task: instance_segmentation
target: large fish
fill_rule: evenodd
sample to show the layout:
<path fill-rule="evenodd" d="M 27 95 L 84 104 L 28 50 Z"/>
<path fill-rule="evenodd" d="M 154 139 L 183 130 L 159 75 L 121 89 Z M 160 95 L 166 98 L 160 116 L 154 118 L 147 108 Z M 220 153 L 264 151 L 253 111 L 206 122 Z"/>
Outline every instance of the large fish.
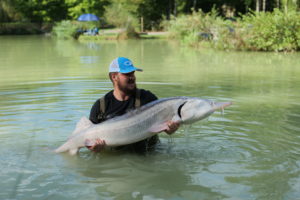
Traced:
<path fill-rule="evenodd" d="M 167 129 L 167 122 L 170 121 L 179 122 L 182 124 L 189 124 L 205 118 L 212 114 L 216 109 L 223 109 L 231 104 L 231 102 L 224 102 L 220 103 L 198 98 L 190 97 L 173 97 L 171 98 L 166 98 L 154 101 L 120 116 L 113 118 L 99 124 L 94 124 L 84 116 L 79 122 L 78 122 L 74 131 L 67 141 L 67 142 L 54 151 L 58 153 L 67 151 L 73 155 L 77 153 L 80 148 L 93 145 L 96 139 L 105 140 L 106 146 L 117 146 L 129 144 L 137 142 L 152 136 Z"/>

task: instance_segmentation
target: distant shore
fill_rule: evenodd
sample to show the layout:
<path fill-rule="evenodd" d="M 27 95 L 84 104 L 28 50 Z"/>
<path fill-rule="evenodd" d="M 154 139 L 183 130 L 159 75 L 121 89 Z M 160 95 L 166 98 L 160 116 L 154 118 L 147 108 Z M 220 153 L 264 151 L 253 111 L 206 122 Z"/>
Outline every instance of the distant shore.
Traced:
<path fill-rule="evenodd" d="M 116 40 L 120 39 L 117 37 L 125 30 L 121 29 L 100 29 L 99 33 L 95 35 L 84 34 L 80 35 L 78 39 L 83 41 L 86 40 L 91 41 L 96 40 L 94 41 L 101 40 Z M 137 35 L 137 39 L 166 39 L 168 36 L 169 32 L 161 31 L 151 31 L 147 32 L 138 32 Z"/>
<path fill-rule="evenodd" d="M 27 23 L 23 23 L 19 22 L 21 23 L 0 23 L 0 35 L 36 35 L 45 34 L 50 35 L 53 27 L 53 24 L 49 24 Z M 119 34 L 123 31 L 125 31 L 123 29 L 113 28 L 115 29 L 100 28 L 99 33 L 96 35 L 92 35 L 84 34 L 80 35 L 79 39 L 82 40 L 116 40 L 118 35 Z M 162 39 L 167 38 L 169 33 L 164 31 L 147 31 L 143 32 L 139 32 L 137 33 L 140 39 Z"/>

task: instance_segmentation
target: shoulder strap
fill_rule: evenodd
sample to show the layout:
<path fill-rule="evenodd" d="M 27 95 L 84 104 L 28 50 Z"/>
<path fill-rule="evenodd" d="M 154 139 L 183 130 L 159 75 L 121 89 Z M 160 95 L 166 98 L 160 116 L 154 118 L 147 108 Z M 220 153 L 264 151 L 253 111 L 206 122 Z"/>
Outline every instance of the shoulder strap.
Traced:
<path fill-rule="evenodd" d="M 104 96 L 99 99 L 100 105 L 99 107 L 100 109 L 99 113 L 97 117 L 99 121 L 100 122 L 105 121 L 106 117 L 105 116 L 105 96 Z"/>
<path fill-rule="evenodd" d="M 137 108 L 141 106 L 141 101 L 140 97 L 141 93 L 140 89 L 136 89 L 135 102 L 135 108 Z M 100 103 L 100 113 L 105 113 L 105 96 L 104 96 L 99 99 Z"/>
<path fill-rule="evenodd" d="M 99 99 L 100 103 L 100 113 L 105 113 L 105 96 L 104 96 Z"/>
<path fill-rule="evenodd" d="M 140 89 L 136 89 L 136 93 L 135 98 L 136 96 L 135 101 L 135 108 L 137 108 L 141 106 L 141 98 L 140 100 L 141 93 Z"/>

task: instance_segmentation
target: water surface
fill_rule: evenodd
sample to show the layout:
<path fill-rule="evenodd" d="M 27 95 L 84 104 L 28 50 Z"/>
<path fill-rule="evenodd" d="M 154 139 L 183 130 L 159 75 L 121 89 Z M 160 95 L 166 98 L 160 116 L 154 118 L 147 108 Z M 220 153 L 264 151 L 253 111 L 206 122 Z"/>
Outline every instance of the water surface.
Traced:
<path fill-rule="evenodd" d="M 220 52 L 208 50 L 197 51 L 181 47 L 176 43 L 162 40 L 126 41 L 104 41 L 100 43 L 81 43 L 74 41 L 57 41 L 47 37 L 33 36 L 0 37 L 0 167 L 0 199 L 167 199 L 171 200 L 186 199 L 192 200 L 205 199 L 273 199 L 281 199 L 292 200 L 300 198 L 300 100 L 300 53 L 287 54 L 252 52 Z M 150 90 L 160 98 L 175 96 L 194 96 L 220 101 L 231 101 L 235 103 L 222 114 L 216 111 L 209 119 L 197 123 L 190 127 L 182 127 L 171 138 L 165 134 L 160 134 L 161 144 L 156 150 L 145 155 L 110 152 L 95 154 L 82 149 L 77 157 L 66 154 L 54 154 L 53 150 L 64 142 L 75 127 L 77 121 L 83 116 L 87 116 L 94 101 L 113 88 L 107 76 L 108 65 L 116 56 L 125 56 L 131 58 L 137 67 L 143 68 L 144 72 L 136 73 L 139 87 Z"/>

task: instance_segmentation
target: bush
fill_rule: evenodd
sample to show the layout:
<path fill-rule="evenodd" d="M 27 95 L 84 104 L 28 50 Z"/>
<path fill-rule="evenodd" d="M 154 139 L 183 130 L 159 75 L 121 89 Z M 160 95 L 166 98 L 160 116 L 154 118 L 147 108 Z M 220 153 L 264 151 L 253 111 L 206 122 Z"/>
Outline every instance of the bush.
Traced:
<path fill-rule="evenodd" d="M 241 36 L 245 44 L 245 48 L 251 50 L 276 51 L 296 51 L 300 49 L 300 14 L 295 11 L 289 11 L 287 14 L 277 9 L 272 13 L 260 13 L 250 14 L 243 17 L 241 22 L 242 26 Z"/>
<path fill-rule="evenodd" d="M 130 6 L 122 3 L 122 1 L 118 1 L 116 0 L 111 2 L 111 4 L 105 8 L 105 18 L 108 23 L 114 25 L 115 27 L 128 29 L 129 25 L 132 28 L 136 29 L 139 27 L 139 23 L 138 19 L 134 13 L 136 13 L 137 5 L 132 5 Z"/>
<path fill-rule="evenodd" d="M 298 51 L 300 48 L 300 12 L 292 11 L 285 13 L 277 9 L 273 13 L 267 12 L 253 13 L 244 16 L 237 21 L 233 21 L 225 20 L 218 16 L 216 10 L 206 14 L 201 11 L 194 12 L 190 15 L 181 16 L 177 18 L 173 18 L 170 22 L 166 23 L 171 36 L 172 37 L 180 40 L 185 44 L 198 47 L 201 46 L 208 46 L 219 49 L 225 49 L 265 51 Z"/>
<path fill-rule="evenodd" d="M 77 23 L 65 20 L 60 22 L 59 22 L 55 24 L 52 31 L 53 35 L 57 36 L 60 39 L 69 39 L 73 38 L 77 39 L 78 38 L 80 34 L 80 30 L 82 27 Z"/>
<path fill-rule="evenodd" d="M 199 11 L 195 11 L 190 15 L 186 15 L 180 16 L 176 18 L 171 19 L 167 26 L 167 29 L 170 33 L 170 37 L 180 39 L 184 43 L 193 46 L 198 46 L 202 43 L 207 43 L 207 41 L 212 41 L 216 42 L 230 34 L 230 30 L 228 27 L 229 22 L 225 21 L 220 17 L 218 15 L 215 9 L 208 13 L 205 13 L 200 10 Z M 210 45 L 218 46 L 218 44 L 211 43 Z"/>

